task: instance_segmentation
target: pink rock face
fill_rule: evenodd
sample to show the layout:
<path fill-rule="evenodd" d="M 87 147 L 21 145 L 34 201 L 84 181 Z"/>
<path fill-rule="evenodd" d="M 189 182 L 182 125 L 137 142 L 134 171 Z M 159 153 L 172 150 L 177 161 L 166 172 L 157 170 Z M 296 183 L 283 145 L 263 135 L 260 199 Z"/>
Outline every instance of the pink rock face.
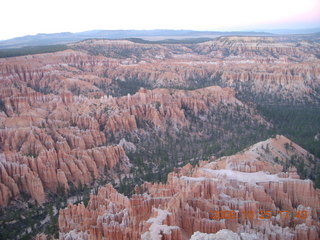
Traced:
<path fill-rule="evenodd" d="M 6 111 L 0 111 L 0 206 L 8 205 L 12 199 L 19 199 L 22 192 L 38 203 L 46 202 L 46 192 L 57 192 L 60 186 L 66 190 L 70 188 L 70 184 L 91 184 L 103 174 L 105 169 L 112 171 L 116 165 L 127 172 L 130 165 L 122 146 L 110 145 L 104 134 L 146 133 L 146 129 L 140 127 L 141 122 L 146 122 L 152 126 L 153 130 L 166 132 L 168 121 L 176 129 L 191 127 L 185 113 L 186 109 L 196 116 L 214 109 L 221 102 L 234 109 L 237 105 L 244 107 L 246 112 L 240 113 L 265 126 L 269 124 L 252 109 L 235 97 L 245 85 L 249 85 L 252 92 L 258 95 L 267 91 L 287 99 L 294 96 L 295 100 L 310 99 L 315 95 L 315 90 L 320 88 L 320 77 L 319 43 L 302 43 L 299 47 L 287 39 L 278 40 L 274 38 L 260 37 L 223 37 L 211 42 L 197 44 L 192 48 L 186 45 L 172 44 L 141 44 L 123 41 L 92 40 L 74 44 L 73 49 L 60 52 L 0 59 L 0 99 Z M 259 150 L 264 160 L 260 160 L 253 151 L 220 160 L 219 164 L 210 166 L 211 170 L 226 170 L 248 173 L 267 171 L 273 174 L 279 174 L 278 178 L 299 180 L 295 170 L 280 174 L 281 166 L 273 163 L 275 157 L 284 162 L 297 151 L 306 159 L 304 151 L 293 143 L 293 150 L 286 150 L 282 144 L 287 141 L 283 136 L 264 144 L 264 150 L 269 149 L 269 152 Z M 279 204 L 284 208 L 296 208 L 298 204 L 311 204 L 314 198 L 311 184 L 273 183 L 267 182 L 259 183 L 259 188 L 245 186 L 254 193 L 246 193 L 262 202 L 274 212 Z M 169 208 L 167 218 L 182 229 L 170 228 L 174 238 L 190 236 L 195 229 L 206 231 L 216 231 L 227 226 L 223 222 L 213 225 L 206 220 L 181 219 L 182 214 L 188 213 L 193 214 L 193 200 L 188 200 L 189 207 L 184 207 L 180 213 L 173 213 Z M 150 218 L 151 211 L 156 216 L 158 212 L 151 207 L 165 204 L 165 199 L 155 199 L 152 195 L 147 210 L 143 212 L 145 207 L 138 197 L 129 200 L 137 204 L 130 212 L 138 224 Z M 119 97 L 114 97 L 118 86 L 117 81 L 138 79 L 155 90 L 140 89 L 136 94 Z M 197 82 L 201 86 L 207 86 L 206 79 L 215 80 L 209 84 L 216 84 L 221 80 L 226 87 L 213 86 L 191 91 L 169 89 L 173 87 L 194 87 L 192 83 Z M 114 233 L 119 239 L 123 234 L 123 229 L 103 230 L 100 225 L 90 229 L 90 234 L 100 236 Z M 149 229 L 134 225 L 128 227 L 126 234 L 136 238 Z M 175 191 L 180 191 L 178 185 L 171 190 L 169 181 L 167 185 L 159 185 L 159 189 L 165 188 L 166 197 L 171 199 Z M 209 171 L 200 170 L 196 173 L 201 177 L 212 178 Z M 180 175 L 190 177 L 189 171 L 194 171 L 189 166 L 181 170 Z M 219 192 L 219 188 L 210 180 L 207 184 L 211 191 Z M 92 48 L 103 49 L 103 55 L 90 55 Z M 297 229 L 303 234 L 315 234 L 311 230 L 305 231 L 303 226 Z M 295 191 L 302 191 L 304 196 L 295 196 Z M 234 230 L 237 224 L 226 221 Z M 172 200 L 178 210 L 182 207 Z M 205 192 L 206 197 L 212 196 L 211 192 Z M 269 189 L 268 195 L 264 193 L 264 188 Z M 171 235 L 166 233 L 164 238 L 169 239 Z M 84 233 L 78 236 L 84 238 L 88 233 Z M 231 89 L 236 85 L 240 85 L 239 89 Z M 238 194 L 230 188 L 230 194 Z M 210 208 L 204 202 L 202 208 Z M 281 220 L 283 225 L 290 223 Z M 128 56 L 121 56 L 124 51 Z M 187 191 L 196 191 L 192 188 Z M 308 166 L 308 160 L 304 163 Z"/>
<path fill-rule="evenodd" d="M 177 86 L 184 87 L 193 82 L 205 79 L 221 79 L 225 86 L 234 87 L 236 81 L 241 85 L 249 84 L 253 93 L 258 94 L 270 92 L 288 99 L 293 95 L 297 101 L 304 97 L 310 99 L 320 85 L 320 60 L 316 57 L 319 52 L 319 44 L 317 40 L 313 42 L 301 41 L 299 46 L 289 38 L 255 37 L 222 37 L 213 41 L 197 44 L 191 47 L 178 44 L 171 45 L 147 44 L 142 44 L 125 41 L 95 40 L 85 41 L 71 45 L 75 50 L 68 50 L 55 53 L 0 59 L 0 79 L 4 86 L 0 91 L 0 96 L 12 96 L 10 100 L 5 101 L 10 115 L 14 111 L 20 111 L 30 107 L 30 100 L 22 94 L 33 94 L 34 89 L 47 93 L 59 94 L 63 102 L 68 104 L 75 100 L 70 91 L 76 94 L 80 92 L 87 97 L 100 97 L 104 95 L 102 89 L 112 89 L 113 78 L 120 81 L 130 79 L 139 79 L 155 88 L 160 86 L 169 87 Z M 99 48 L 104 55 L 95 56 L 89 54 Z M 8 87 L 18 83 L 22 89 Z M 22 95 L 17 98 L 17 92 Z M 126 53 L 125 57 L 120 53 Z M 113 94 L 112 90 L 107 94 Z M 37 98 L 36 93 L 33 99 Z"/>
<path fill-rule="evenodd" d="M 68 191 L 70 182 L 77 186 L 78 183 L 89 184 L 100 177 L 100 175 L 104 173 L 104 169 L 111 169 L 118 163 L 122 164 L 124 169 L 129 167 L 128 159 L 122 147 L 118 146 L 106 146 L 106 140 L 104 134 L 100 132 L 98 122 L 88 116 L 80 116 L 76 117 L 70 112 L 60 112 L 60 116 L 57 119 L 55 111 L 39 114 L 39 121 L 30 120 L 30 125 L 21 126 L 21 121 L 15 117 L 6 117 L 5 121 L 12 121 L 12 126 L 8 129 L 0 129 L 0 140 L 3 152 L 0 156 L 0 188 L 1 194 L 0 205 L 7 205 L 11 199 L 19 197 L 20 193 L 24 192 L 37 202 L 42 204 L 45 200 L 45 191 L 57 192 L 59 185 Z M 59 102 L 58 106 L 63 106 L 62 109 L 67 109 L 63 102 Z M 78 127 L 70 128 L 70 124 L 73 124 Z M 40 104 L 36 100 L 34 104 Z M 24 113 L 31 110 L 27 109 Z M 47 106 L 49 111 L 51 107 Z M 37 111 L 37 108 L 31 108 Z M 17 123 L 13 122 L 14 119 Z"/>
<path fill-rule="evenodd" d="M 84 239 L 155 239 L 189 239 L 193 235 L 193 240 L 197 236 L 205 237 L 222 236 L 231 236 L 235 239 L 245 238 L 260 239 L 288 239 L 292 240 L 305 239 L 319 240 L 320 234 L 319 212 L 320 208 L 320 193 L 315 190 L 311 181 L 297 178 L 295 169 L 291 168 L 289 173 L 283 173 L 281 166 L 274 163 L 273 159 L 281 154 L 283 160 L 292 154 L 298 154 L 306 157 L 306 151 L 292 142 L 291 145 L 296 149 L 289 152 L 284 149 L 284 144 L 291 142 L 283 136 L 278 136 L 256 144 L 247 149 L 232 156 L 224 157 L 212 162 L 201 162 L 198 167 L 193 167 L 189 164 L 169 174 L 167 183 L 145 183 L 135 189 L 138 194 L 133 195 L 130 199 L 120 194 L 110 185 L 100 188 L 97 195 L 91 195 L 88 206 L 70 204 L 66 209 L 60 210 L 59 219 L 60 239 Z M 224 216 L 233 210 L 237 212 L 233 218 Z M 269 150 L 265 151 L 266 144 Z"/>
<path fill-rule="evenodd" d="M 105 168 L 112 169 L 117 163 L 121 163 L 127 167 L 129 163 L 123 148 L 119 146 L 103 146 L 101 147 L 94 147 L 90 149 L 77 149 L 66 151 L 62 150 L 48 149 L 40 151 L 38 157 L 32 157 L 24 156 L 19 153 L 6 152 L 2 155 L 2 160 L 0 163 L 1 178 L 0 179 L 1 184 L 0 187 L 2 195 L 1 205 L 7 205 L 11 198 L 18 197 L 23 191 L 39 203 L 45 202 L 45 190 L 56 192 L 60 185 L 67 191 L 70 183 L 77 185 L 79 182 L 83 184 L 89 184 L 95 179 L 99 178 L 100 174 L 103 174 Z"/>
<path fill-rule="evenodd" d="M 23 192 L 39 203 L 44 203 L 46 191 L 56 193 L 58 189 L 68 190 L 71 184 L 91 184 L 101 176 L 106 170 L 111 170 L 118 165 L 124 172 L 128 171 L 130 166 L 129 161 L 122 147 L 108 143 L 105 134 L 111 133 L 116 135 L 122 133 L 130 133 L 136 131 L 142 134 L 149 130 L 139 126 L 139 122 L 146 122 L 159 131 L 166 131 L 168 121 L 177 129 L 189 126 L 189 121 L 185 115 L 185 108 L 195 114 L 204 113 L 216 107 L 218 103 L 222 102 L 231 106 L 245 105 L 235 97 L 235 92 L 230 88 L 223 88 L 216 86 L 190 91 L 162 89 L 147 90 L 142 88 L 135 94 L 114 98 L 106 95 L 100 98 L 91 98 L 73 95 L 70 91 L 64 90 L 59 94 L 43 94 L 34 92 L 31 88 L 23 87 L 19 90 L 1 89 L 3 100 L 6 106 L 6 112 L 0 115 L 0 144 L 2 152 L 0 160 L 0 190 L 2 194 L 0 201 L 0 205 L 8 205 L 12 199 L 17 199 Z M 256 121 L 268 125 L 261 117 L 253 114 L 243 113 L 251 116 Z M 30 74 L 18 72 L 17 76 L 26 74 L 26 81 L 33 81 L 36 77 L 29 77 Z M 14 73 L 8 70 L 9 75 Z"/>
<path fill-rule="evenodd" d="M 0 166 L 0 205 L 8 205 L 11 199 L 16 199 L 23 192 L 38 202 L 45 201 L 45 191 L 56 192 L 59 185 L 68 190 L 70 183 L 90 184 L 101 175 L 105 167 L 111 170 L 117 163 L 128 170 L 128 161 L 123 150 L 117 146 L 109 146 L 104 133 L 120 134 L 138 131 L 143 134 L 146 130 L 139 127 L 141 122 L 148 122 L 158 131 L 166 131 L 166 122 L 170 122 L 175 130 L 190 126 L 185 114 L 186 109 L 196 115 L 207 112 L 221 102 L 233 107 L 237 105 L 244 106 L 248 112 L 242 113 L 263 124 L 268 125 L 266 121 L 256 114 L 254 110 L 240 101 L 235 97 L 236 91 L 241 92 L 246 85 L 250 85 L 250 90 L 257 95 L 268 92 L 290 100 L 293 95 L 296 100 L 311 99 L 320 85 L 320 61 L 316 56 L 320 54 L 318 42 L 311 43 L 303 42 L 298 46 L 284 37 L 280 41 L 276 38 L 268 37 L 222 37 L 213 41 L 197 44 L 192 47 L 182 44 L 141 44 L 128 41 L 90 40 L 72 45 L 73 50 L 51 53 L 0 59 L 0 98 L 5 109 L 0 111 L 0 145 L 1 149 Z M 152 90 L 142 89 L 132 96 L 114 97 L 118 86 L 117 81 L 127 80 L 137 79 L 156 89 Z M 192 87 L 195 82 L 201 86 L 207 86 L 206 79 L 212 80 L 211 85 L 223 80 L 225 88 L 213 86 L 191 91 L 164 89 L 158 87 Z M 258 171 L 265 168 L 266 163 L 237 164 L 233 170 L 251 172 Z M 93 48 L 102 49 L 103 55 L 91 55 Z M 280 170 L 269 165 L 269 171 L 276 172 Z M 294 178 L 294 172 L 282 176 Z M 283 161 L 278 153 L 272 153 Z M 238 89 L 231 89 L 236 85 L 240 85 Z"/>

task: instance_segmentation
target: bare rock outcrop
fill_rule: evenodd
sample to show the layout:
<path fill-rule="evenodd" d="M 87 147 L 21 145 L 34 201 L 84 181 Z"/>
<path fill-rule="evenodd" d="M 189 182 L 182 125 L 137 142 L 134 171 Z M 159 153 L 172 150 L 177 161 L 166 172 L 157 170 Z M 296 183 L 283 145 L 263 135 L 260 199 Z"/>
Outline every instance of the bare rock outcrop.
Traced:
<path fill-rule="evenodd" d="M 130 165 L 128 159 L 122 146 L 112 145 L 107 140 L 108 134 L 123 135 L 130 133 L 148 134 L 148 131 L 160 131 L 165 132 L 170 124 L 174 131 L 190 126 L 190 120 L 186 115 L 187 111 L 196 116 L 205 115 L 213 111 L 218 111 L 217 106 L 222 105 L 235 108 L 239 106 L 251 111 L 242 111 L 242 114 L 256 122 L 268 125 L 266 121 L 256 114 L 254 110 L 237 99 L 233 89 L 213 86 L 190 91 L 169 89 L 159 89 L 149 90 L 141 88 L 136 94 L 119 97 L 106 96 L 99 98 L 89 98 L 82 96 L 75 96 L 69 91 L 64 91 L 57 95 L 31 92 L 30 88 L 21 89 L 12 96 L 10 91 L 4 91 L 5 113 L 0 116 L 0 143 L 2 154 L 0 163 L 1 169 L 0 188 L 3 195 L 0 205 L 7 205 L 11 199 L 17 199 L 23 192 L 40 203 L 45 201 L 45 191 L 56 193 L 58 189 L 66 191 L 70 189 L 70 183 L 75 186 L 92 183 L 108 171 L 117 166 L 126 173 Z"/>
<path fill-rule="evenodd" d="M 66 209 L 60 210 L 59 221 L 60 239 L 81 239 L 78 237 L 86 235 L 88 239 L 100 239 L 104 237 L 115 239 L 186 239 L 200 237 L 207 239 L 215 239 L 222 236 L 228 236 L 234 239 L 287 239 L 294 240 L 302 238 L 316 240 L 320 235 L 319 215 L 320 197 L 319 192 L 315 190 L 310 180 L 300 180 L 294 173 L 296 169 L 290 169 L 291 174 L 282 172 L 282 167 L 272 162 L 271 158 L 281 154 L 285 159 L 287 154 L 283 146 L 292 141 L 282 136 L 278 136 L 256 144 L 235 155 L 222 158 L 212 162 L 201 162 L 199 166 L 193 167 L 189 164 L 169 174 L 167 183 L 145 183 L 135 188 L 139 194 L 133 195 L 130 199 L 120 194 L 109 185 L 100 189 L 97 195 L 92 195 L 86 208 L 83 204 L 75 205 L 69 205 Z M 306 151 L 292 142 L 297 154 L 305 155 Z M 269 152 L 265 152 L 261 147 L 269 144 Z"/>
<path fill-rule="evenodd" d="M 196 44 L 144 44 L 127 41 L 95 40 L 85 41 L 71 45 L 73 49 L 55 53 L 11 58 L 0 61 L 0 79 L 4 84 L 4 88 L 0 90 L 0 96 L 16 96 L 17 91 L 22 94 L 36 92 L 60 95 L 65 103 L 73 101 L 70 92 L 74 95 L 84 95 L 88 97 L 100 97 L 105 94 L 118 95 L 122 85 L 135 81 L 142 86 L 146 85 L 153 88 L 160 87 L 185 87 L 197 88 L 212 85 L 235 88 L 245 98 L 249 92 L 257 98 L 261 95 L 266 95 L 271 102 L 275 99 L 283 101 L 310 102 L 318 101 L 319 75 L 319 41 L 304 41 L 304 39 L 288 37 L 230 37 L 219 37 L 212 41 Z M 6 101 L 9 114 L 29 106 L 30 102 L 22 96 L 11 100 L 12 109 L 9 109 L 9 101 Z M 18 83 L 22 87 L 13 89 L 8 87 Z"/>

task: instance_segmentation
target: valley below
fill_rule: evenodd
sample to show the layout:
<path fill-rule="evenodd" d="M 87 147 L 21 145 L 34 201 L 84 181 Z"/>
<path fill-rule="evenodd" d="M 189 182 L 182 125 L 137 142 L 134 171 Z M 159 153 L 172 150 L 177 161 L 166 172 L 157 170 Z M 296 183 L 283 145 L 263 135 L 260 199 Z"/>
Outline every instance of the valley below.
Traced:
<path fill-rule="evenodd" d="M 223 36 L 210 40 L 195 42 L 155 43 L 138 39 L 120 40 L 93 39 L 70 44 L 53 52 L 12 57 L 0 58 L 0 239 L 59 239 L 63 240 L 84 239 L 110 239 L 115 240 L 132 239 L 155 240 L 220 239 L 320 239 L 320 39 L 319 34 L 304 35 L 268 36 Z M 212 219 L 212 211 L 234 211 L 239 211 L 235 219 Z M 247 218 L 241 213 L 248 212 L 258 217 L 261 211 L 270 213 L 270 218 Z M 290 211 L 290 216 L 284 218 L 280 211 Z"/>

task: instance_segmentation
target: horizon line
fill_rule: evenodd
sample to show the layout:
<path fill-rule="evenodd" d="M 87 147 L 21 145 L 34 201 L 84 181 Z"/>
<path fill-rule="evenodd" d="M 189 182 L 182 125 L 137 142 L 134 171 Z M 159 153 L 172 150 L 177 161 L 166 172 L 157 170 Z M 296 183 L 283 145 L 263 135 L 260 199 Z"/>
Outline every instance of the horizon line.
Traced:
<path fill-rule="evenodd" d="M 44 33 L 46 32 L 40 32 L 33 34 L 22 35 L 10 38 L 2 39 L 0 39 L 0 41 L 6 41 L 18 38 L 29 37 L 34 37 L 40 35 L 48 35 L 68 33 L 69 34 L 76 34 L 89 32 L 100 31 L 179 31 L 202 32 L 206 32 L 210 33 L 210 32 L 214 33 L 214 32 L 218 33 L 227 32 L 231 33 L 234 32 L 250 32 L 255 33 L 253 32 L 262 33 L 277 34 L 279 33 L 274 33 L 272 32 L 289 31 L 308 31 L 316 30 L 312 33 L 320 32 L 320 26 L 315 26 L 311 27 L 296 27 L 292 28 L 288 27 L 288 28 L 283 27 L 279 28 L 266 28 L 268 27 L 262 28 L 254 28 L 230 29 L 226 28 L 225 30 L 221 29 L 217 29 L 213 30 L 214 29 L 200 30 L 179 28 L 179 29 L 162 28 L 146 29 L 129 29 L 131 28 L 125 29 L 95 29 L 80 31 L 72 31 L 52 32 Z M 313 32 L 311 32 L 310 33 L 306 33 L 307 35 Z"/>

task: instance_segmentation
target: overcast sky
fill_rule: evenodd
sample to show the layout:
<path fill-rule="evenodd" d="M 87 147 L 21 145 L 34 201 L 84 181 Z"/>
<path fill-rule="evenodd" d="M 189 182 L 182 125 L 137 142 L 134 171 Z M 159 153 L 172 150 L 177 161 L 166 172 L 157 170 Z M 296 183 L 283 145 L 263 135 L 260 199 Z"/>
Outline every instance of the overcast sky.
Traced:
<path fill-rule="evenodd" d="M 0 40 L 7 39 L 15 37 L 40 33 L 69 32 L 76 32 L 99 29 L 176 29 L 199 30 L 237 30 L 283 28 L 307 28 L 320 27 L 320 0 L 191 0 L 98 0 L 1 0 L 0 27 Z"/>

